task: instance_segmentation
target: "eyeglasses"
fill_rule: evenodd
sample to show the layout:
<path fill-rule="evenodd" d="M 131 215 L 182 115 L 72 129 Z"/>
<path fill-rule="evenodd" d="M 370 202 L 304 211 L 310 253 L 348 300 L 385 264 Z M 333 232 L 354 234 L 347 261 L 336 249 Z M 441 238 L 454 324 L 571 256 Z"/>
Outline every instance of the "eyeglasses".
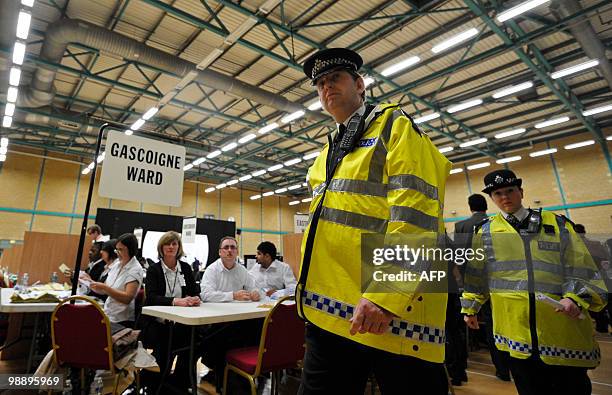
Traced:
<path fill-rule="evenodd" d="M 227 245 L 222 247 L 221 248 L 221 249 L 228 250 L 237 250 L 237 246 L 233 245 Z"/>

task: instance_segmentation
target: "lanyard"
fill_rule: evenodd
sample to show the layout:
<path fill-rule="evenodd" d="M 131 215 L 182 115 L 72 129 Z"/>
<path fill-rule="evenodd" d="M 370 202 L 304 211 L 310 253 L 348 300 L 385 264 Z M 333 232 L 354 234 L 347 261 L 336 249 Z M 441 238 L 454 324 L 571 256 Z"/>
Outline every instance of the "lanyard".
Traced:
<path fill-rule="evenodd" d="M 163 270 L 165 280 L 168 288 L 171 292 L 171 297 L 174 297 L 174 292 L 176 288 L 176 285 L 178 277 L 180 273 L 179 268 L 178 269 L 179 262 L 177 262 L 177 271 L 176 271 L 174 280 L 173 285 L 171 288 L 167 277 L 166 272 L 167 271 Z M 165 262 L 164 264 L 162 259 L 162 263 L 165 267 Z"/>

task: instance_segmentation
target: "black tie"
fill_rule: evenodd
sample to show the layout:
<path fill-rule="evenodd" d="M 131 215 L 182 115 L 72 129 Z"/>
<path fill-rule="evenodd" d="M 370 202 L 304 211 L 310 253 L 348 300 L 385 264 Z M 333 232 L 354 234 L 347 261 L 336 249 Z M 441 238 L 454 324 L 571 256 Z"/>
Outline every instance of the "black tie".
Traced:
<path fill-rule="evenodd" d="M 340 124 L 339 126 L 339 130 L 337 138 L 337 141 L 341 141 L 346 131 L 346 126 L 344 124 Z"/>
<path fill-rule="evenodd" d="M 508 223 L 514 227 L 514 228 L 518 229 L 520 222 L 514 215 L 510 214 L 509 214 L 506 219 Z"/>

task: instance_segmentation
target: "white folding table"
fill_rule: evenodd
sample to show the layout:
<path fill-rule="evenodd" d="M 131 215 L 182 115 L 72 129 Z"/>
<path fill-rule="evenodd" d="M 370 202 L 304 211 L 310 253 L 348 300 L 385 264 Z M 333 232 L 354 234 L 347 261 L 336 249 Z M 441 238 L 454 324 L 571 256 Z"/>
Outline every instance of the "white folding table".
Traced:
<path fill-rule="evenodd" d="M 27 360 L 27 373 L 29 373 L 32 367 L 32 363 L 34 355 L 35 345 L 39 329 L 39 325 L 40 315 L 44 313 L 49 313 L 53 312 L 58 303 L 11 303 L 11 296 L 16 291 L 12 288 L 2 288 L 0 291 L 0 313 L 7 313 L 11 314 L 26 313 L 34 314 L 34 324 L 31 344 Z M 21 334 L 23 327 L 24 320 L 22 320 L 18 337 L 14 340 L 0 347 L 0 351 L 10 347 L 23 339 Z"/>
<path fill-rule="evenodd" d="M 196 307 L 164 306 L 147 306 L 142 308 L 142 314 L 170 321 L 173 325 L 170 328 L 170 340 L 169 349 L 172 349 L 172 329 L 175 323 L 179 323 L 191 327 L 190 345 L 189 346 L 190 354 L 189 354 L 191 370 L 190 375 L 191 386 L 193 395 L 197 393 L 196 378 L 196 367 L 194 355 L 196 328 L 201 325 L 230 322 L 259 318 L 265 318 L 270 310 L 273 302 L 238 302 L 219 303 L 211 303 L 205 302 Z M 162 384 L 164 382 L 171 364 L 168 362 L 166 371 L 162 376 Z M 159 385 L 158 394 L 161 389 L 163 385 Z"/>

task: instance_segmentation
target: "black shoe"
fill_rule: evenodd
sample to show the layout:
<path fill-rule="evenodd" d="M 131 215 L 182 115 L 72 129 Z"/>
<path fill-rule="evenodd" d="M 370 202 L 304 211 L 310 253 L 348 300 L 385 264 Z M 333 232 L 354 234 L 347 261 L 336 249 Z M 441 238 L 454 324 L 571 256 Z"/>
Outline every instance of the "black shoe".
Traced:
<path fill-rule="evenodd" d="M 507 381 L 507 382 L 511 381 L 510 375 L 508 374 L 502 374 L 498 372 L 496 372 L 496 377 L 503 381 Z"/>
<path fill-rule="evenodd" d="M 461 386 L 462 384 L 462 383 L 461 379 L 458 379 L 452 378 L 451 381 L 452 386 L 457 387 L 457 386 Z"/>
<path fill-rule="evenodd" d="M 467 372 L 463 371 L 460 377 L 461 381 L 466 382 L 468 382 L 468 378 L 466 373 Z"/>

